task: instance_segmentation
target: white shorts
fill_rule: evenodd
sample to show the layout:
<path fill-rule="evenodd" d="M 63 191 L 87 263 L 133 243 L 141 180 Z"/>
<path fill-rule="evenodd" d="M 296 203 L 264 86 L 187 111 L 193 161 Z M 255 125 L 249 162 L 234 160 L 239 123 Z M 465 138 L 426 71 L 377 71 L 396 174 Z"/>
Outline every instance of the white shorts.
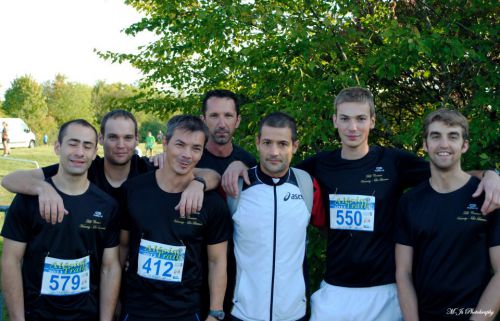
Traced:
<path fill-rule="evenodd" d="M 354 288 L 334 286 L 322 281 L 320 289 L 311 296 L 311 317 L 310 321 L 402 321 L 403 319 L 398 299 L 396 284 L 390 284 L 378 286 L 362 288 Z"/>

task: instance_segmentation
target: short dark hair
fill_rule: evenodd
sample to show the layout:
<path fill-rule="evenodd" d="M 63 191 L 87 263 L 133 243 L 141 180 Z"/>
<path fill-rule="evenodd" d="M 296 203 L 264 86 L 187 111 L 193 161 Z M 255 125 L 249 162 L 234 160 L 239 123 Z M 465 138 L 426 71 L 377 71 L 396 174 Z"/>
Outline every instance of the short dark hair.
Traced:
<path fill-rule="evenodd" d="M 468 120 L 461 113 L 456 110 L 442 108 L 430 113 L 425 117 L 423 127 L 423 138 L 426 139 L 429 133 L 429 126 L 434 122 L 442 122 L 448 126 L 457 126 L 462 128 L 462 136 L 464 140 L 469 140 L 469 127 Z"/>
<path fill-rule="evenodd" d="M 262 129 L 265 125 L 270 127 L 279 128 L 290 128 L 291 132 L 291 137 L 293 142 L 297 141 L 297 127 L 294 118 L 287 114 L 282 112 L 274 112 L 261 119 L 259 123 L 258 136 L 260 138 L 262 133 Z"/>
<path fill-rule="evenodd" d="M 237 95 L 233 92 L 229 90 L 221 89 L 218 89 L 214 90 L 208 91 L 205 95 L 203 99 L 202 106 L 202 115 L 206 115 L 207 106 L 207 100 L 213 97 L 232 99 L 234 102 L 237 116 L 238 115 L 240 115 L 240 101 Z"/>
<path fill-rule="evenodd" d="M 343 103 L 349 102 L 360 103 L 368 103 L 370 110 L 370 115 L 372 118 L 375 114 L 375 107 L 373 95 L 370 90 L 365 88 L 359 87 L 348 87 L 350 88 L 345 88 L 341 90 L 334 100 L 334 104 L 335 112 L 336 114 L 339 105 Z"/>
<path fill-rule="evenodd" d="M 195 132 L 200 131 L 204 133 L 205 138 L 204 145 L 207 143 L 208 137 L 208 129 L 201 119 L 199 117 L 192 115 L 178 115 L 172 117 L 167 123 L 167 127 L 165 135 L 166 142 L 168 143 L 173 136 L 175 130 L 180 129 L 185 130 L 191 132 Z"/>
<path fill-rule="evenodd" d="M 89 128 L 91 128 L 95 134 L 95 142 L 97 146 L 97 132 L 94 126 L 87 121 L 83 119 L 74 119 L 76 120 L 71 120 L 67 122 L 66 122 L 62 125 L 61 126 L 58 133 L 58 142 L 61 144 L 66 133 L 68 127 L 73 124 L 78 125 Z"/>
<path fill-rule="evenodd" d="M 115 119 L 121 117 L 126 119 L 130 119 L 133 122 L 134 126 L 134 133 L 136 137 L 138 134 L 138 128 L 137 121 L 133 114 L 131 112 L 121 109 L 115 109 L 105 114 L 102 119 L 100 124 L 100 128 L 101 136 L 102 134 L 104 137 L 105 132 L 105 126 L 108 120 L 111 119 Z"/>

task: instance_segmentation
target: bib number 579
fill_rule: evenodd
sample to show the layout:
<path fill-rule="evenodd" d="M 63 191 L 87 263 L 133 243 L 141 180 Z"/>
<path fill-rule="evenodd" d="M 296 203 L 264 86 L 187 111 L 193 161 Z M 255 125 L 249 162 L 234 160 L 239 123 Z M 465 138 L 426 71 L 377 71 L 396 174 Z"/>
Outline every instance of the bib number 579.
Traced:
<path fill-rule="evenodd" d="M 67 275 L 56 275 L 54 274 L 50 276 L 49 287 L 52 291 L 56 291 L 59 290 L 60 282 L 62 283 L 62 287 L 60 290 L 62 291 L 66 291 L 66 287 L 67 285 L 69 280 L 71 280 L 71 290 L 76 290 L 79 288 L 80 284 L 80 276 L 78 275 L 69 276 Z"/>

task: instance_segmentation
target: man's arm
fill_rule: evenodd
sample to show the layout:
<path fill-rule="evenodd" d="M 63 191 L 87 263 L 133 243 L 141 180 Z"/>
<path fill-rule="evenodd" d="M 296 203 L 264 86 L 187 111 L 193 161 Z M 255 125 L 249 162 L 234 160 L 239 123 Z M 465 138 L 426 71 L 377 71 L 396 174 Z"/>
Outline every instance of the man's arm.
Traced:
<path fill-rule="evenodd" d="M 500 208 L 500 177 L 496 172 L 492 170 L 480 171 L 475 170 L 467 172 L 471 175 L 481 179 L 481 181 L 478 187 L 472 196 L 476 197 L 480 196 L 484 191 L 485 195 L 485 198 L 480 211 L 484 214 L 492 213 L 495 210 Z"/>
<path fill-rule="evenodd" d="M 180 217 L 184 217 L 185 215 L 189 215 L 200 211 L 202 207 L 204 196 L 204 192 L 208 190 L 212 190 L 218 187 L 221 177 L 217 172 L 211 169 L 199 168 L 194 168 L 194 177 L 201 177 L 205 181 L 205 185 L 199 181 L 195 180 L 191 181 L 190 183 L 181 195 L 181 201 L 176 205 L 175 209 L 180 211 Z"/>
<path fill-rule="evenodd" d="M 238 186 L 238 181 L 239 177 L 243 177 L 244 181 L 247 185 L 250 185 L 250 180 L 248 174 L 248 168 L 243 162 L 239 161 L 233 161 L 226 169 L 222 177 L 221 184 L 222 188 L 224 189 L 225 193 L 234 197 L 238 196 L 239 189 Z"/>
<path fill-rule="evenodd" d="M 119 247 L 118 246 L 111 248 L 106 248 L 103 253 L 101 270 L 100 293 L 100 321 L 109 321 L 113 320 L 114 313 L 118 299 L 121 276 L 121 267 L 119 259 Z"/>
<path fill-rule="evenodd" d="M 208 276 L 210 299 L 210 310 L 222 310 L 227 281 L 227 241 L 207 246 L 209 272 Z M 216 320 L 212 317 L 208 316 L 206 320 Z"/>
<path fill-rule="evenodd" d="M 3 293 L 11 321 L 25 321 L 24 310 L 23 284 L 21 270 L 22 259 L 25 253 L 26 243 L 15 241 L 5 238 L 3 246 L 2 263 L 2 273 L 1 277 Z"/>
<path fill-rule="evenodd" d="M 405 321 L 419 321 L 418 312 L 418 303 L 416 294 L 412 279 L 413 249 L 411 246 L 396 244 L 395 252 L 396 258 L 396 277 L 399 301 L 403 315 Z"/>
<path fill-rule="evenodd" d="M 492 315 L 482 314 L 475 314 L 471 316 L 471 320 L 479 321 L 488 320 L 493 320 L 498 313 L 500 309 L 500 246 L 493 246 L 489 250 L 490 259 L 494 273 L 493 277 L 490 280 L 486 288 L 483 292 L 480 299 L 475 311 L 493 311 Z"/>
<path fill-rule="evenodd" d="M 40 169 L 34 169 L 36 170 L 17 171 L 10 173 L 3 178 L 1 183 L 4 188 L 13 193 L 18 193 L 30 195 L 39 195 L 39 205 L 40 215 L 48 222 L 54 224 L 57 222 L 62 222 L 64 215 L 68 213 L 64 208 L 63 201 L 61 197 L 51 185 L 44 180 L 44 172 Z"/>
<path fill-rule="evenodd" d="M 120 265 L 122 269 L 126 270 L 126 265 L 128 257 L 129 247 L 129 242 L 130 232 L 122 229 L 120 233 L 119 257 L 119 259 Z"/>

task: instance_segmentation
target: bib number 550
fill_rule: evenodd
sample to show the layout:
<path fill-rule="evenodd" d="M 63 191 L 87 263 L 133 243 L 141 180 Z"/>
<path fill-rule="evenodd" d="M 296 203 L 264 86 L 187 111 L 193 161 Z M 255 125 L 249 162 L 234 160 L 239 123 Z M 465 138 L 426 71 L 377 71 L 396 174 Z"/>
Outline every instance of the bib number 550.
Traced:
<path fill-rule="evenodd" d="M 354 225 L 357 226 L 361 226 L 362 222 L 362 215 L 360 211 L 358 210 L 354 211 L 352 210 L 348 210 L 338 209 L 336 213 L 336 221 L 339 226 L 344 225 L 350 226 Z"/>

